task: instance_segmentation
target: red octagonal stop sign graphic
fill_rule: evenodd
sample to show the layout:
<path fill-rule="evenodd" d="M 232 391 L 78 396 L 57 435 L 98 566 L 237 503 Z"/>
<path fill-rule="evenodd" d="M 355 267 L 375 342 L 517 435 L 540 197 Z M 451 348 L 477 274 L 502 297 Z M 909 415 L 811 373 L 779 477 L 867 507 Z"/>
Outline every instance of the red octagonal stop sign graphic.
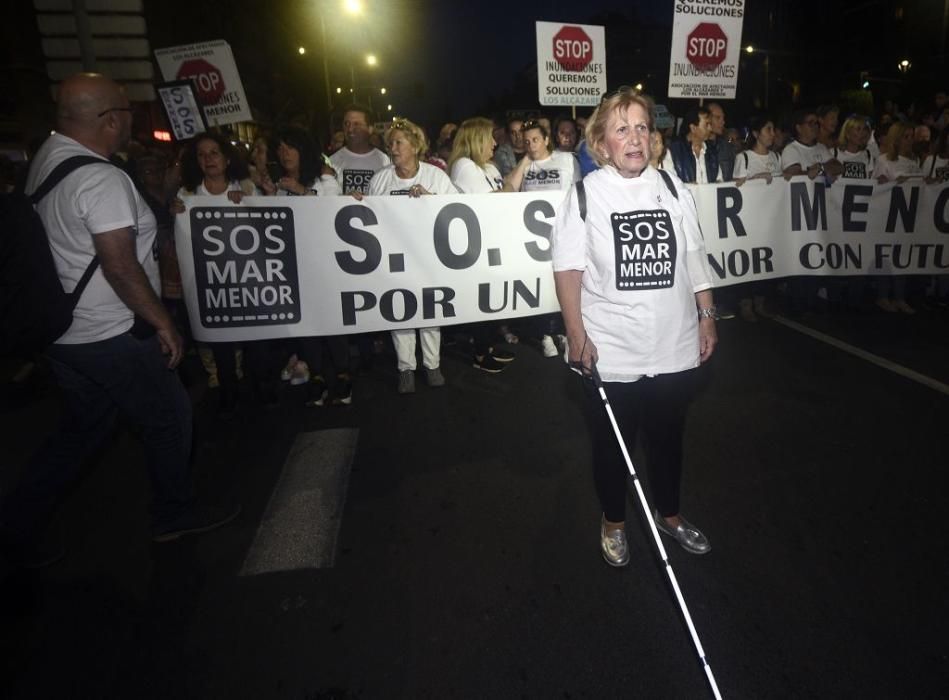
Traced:
<path fill-rule="evenodd" d="M 593 56 L 593 42 L 583 29 L 577 26 L 564 26 L 553 36 L 553 56 L 563 69 L 567 71 L 581 71 L 589 64 Z"/>
<path fill-rule="evenodd" d="M 190 79 L 195 83 L 197 91 L 197 98 L 203 105 L 212 105 L 217 103 L 221 98 L 225 90 L 223 77 L 219 69 L 203 59 L 192 59 L 183 62 L 176 73 L 179 80 Z"/>
<path fill-rule="evenodd" d="M 701 23 L 688 35 L 686 47 L 686 58 L 699 69 L 711 69 L 721 64 L 725 59 L 728 41 L 726 35 L 717 23 Z"/>

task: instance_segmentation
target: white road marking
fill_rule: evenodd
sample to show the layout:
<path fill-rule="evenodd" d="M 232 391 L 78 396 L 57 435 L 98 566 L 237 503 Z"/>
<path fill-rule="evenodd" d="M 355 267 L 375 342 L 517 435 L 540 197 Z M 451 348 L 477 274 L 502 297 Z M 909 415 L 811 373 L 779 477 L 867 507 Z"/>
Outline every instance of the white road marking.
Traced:
<path fill-rule="evenodd" d="M 787 327 L 825 343 L 899 375 L 942 393 L 949 395 L 949 385 L 876 355 L 786 318 L 775 314 L 773 320 Z"/>
<path fill-rule="evenodd" d="M 294 442 L 269 501 L 265 512 L 240 571 L 240 576 L 250 576 L 264 573 L 302 569 L 329 568 L 333 566 L 350 470 L 358 437 L 358 429 L 334 429 L 299 434 Z"/>

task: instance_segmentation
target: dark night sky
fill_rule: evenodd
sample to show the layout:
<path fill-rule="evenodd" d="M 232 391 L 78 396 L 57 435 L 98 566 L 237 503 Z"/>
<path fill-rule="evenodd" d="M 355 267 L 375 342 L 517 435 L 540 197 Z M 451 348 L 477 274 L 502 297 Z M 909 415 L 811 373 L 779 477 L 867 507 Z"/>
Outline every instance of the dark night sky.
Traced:
<path fill-rule="evenodd" d="M 397 112 L 431 128 L 448 119 L 458 121 L 472 115 L 501 116 L 506 109 L 537 109 L 535 20 L 606 25 L 608 86 L 645 82 L 647 91 L 664 102 L 674 0 L 547 0 L 533 3 L 486 0 L 476 3 L 427 0 L 363 0 L 368 14 L 356 20 L 340 12 L 340 0 L 279 0 L 268 5 L 255 0 L 145 0 L 145 14 L 153 49 L 221 38 L 231 43 L 250 103 L 264 121 L 279 121 L 309 112 L 314 128 L 325 131 L 327 121 L 318 7 L 325 8 L 332 85 L 349 86 L 349 64 L 357 65 L 357 85 L 388 87 L 389 95 L 372 99 L 376 108 L 391 102 Z M 861 70 L 874 75 L 872 95 L 876 112 L 889 97 L 905 105 L 914 98 L 929 99 L 936 90 L 947 88 L 942 27 L 947 0 L 855 0 L 848 2 L 821 0 L 746 0 L 742 43 L 772 48 L 769 79 L 772 112 L 787 112 L 793 105 L 848 100 L 844 91 L 858 88 Z M 16 0 L 5 7 L 2 50 L 11 68 L 2 77 L 6 102 L 0 102 L 3 120 L 19 119 L 24 133 L 42 129 L 43 113 L 51 115 L 47 86 L 37 78 L 45 72 L 31 0 Z M 753 103 L 764 81 L 762 56 L 742 57 L 737 100 L 726 107 L 738 120 L 758 109 Z M 368 51 L 379 55 L 380 67 L 368 70 L 361 61 Z M 913 60 L 913 71 L 902 77 L 895 66 L 904 56 Z M 671 103 L 672 111 L 681 113 L 687 105 Z M 301 44 L 309 49 L 303 58 L 295 50 Z M 45 105 L 29 110 L 23 107 L 40 101 Z"/>

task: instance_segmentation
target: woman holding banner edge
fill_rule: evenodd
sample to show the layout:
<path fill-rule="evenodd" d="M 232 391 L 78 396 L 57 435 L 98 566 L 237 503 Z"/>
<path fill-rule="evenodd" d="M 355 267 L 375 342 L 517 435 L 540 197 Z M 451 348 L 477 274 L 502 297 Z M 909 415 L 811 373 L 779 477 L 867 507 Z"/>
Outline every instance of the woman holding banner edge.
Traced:
<path fill-rule="evenodd" d="M 631 437 L 643 427 L 649 481 L 655 506 L 653 515 L 658 529 L 673 538 L 688 552 L 702 554 L 711 550 L 705 535 L 679 514 L 683 435 L 686 412 L 693 393 L 694 369 L 710 358 L 717 342 L 710 273 L 692 196 L 678 178 L 650 167 L 650 135 L 654 128 L 653 101 L 626 88 L 604 98 L 587 125 L 586 140 L 601 169 L 584 178 L 582 190 L 574 186 L 559 209 L 552 237 L 554 278 L 567 332 L 569 362 L 589 378 L 596 368 L 607 390 L 618 422 Z M 592 436 L 594 481 L 603 511 L 600 534 L 602 556 L 610 566 L 626 566 L 629 556 L 624 527 L 628 472 L 597 393 L 587 381 L 589 399 L 587 409 Z"/>

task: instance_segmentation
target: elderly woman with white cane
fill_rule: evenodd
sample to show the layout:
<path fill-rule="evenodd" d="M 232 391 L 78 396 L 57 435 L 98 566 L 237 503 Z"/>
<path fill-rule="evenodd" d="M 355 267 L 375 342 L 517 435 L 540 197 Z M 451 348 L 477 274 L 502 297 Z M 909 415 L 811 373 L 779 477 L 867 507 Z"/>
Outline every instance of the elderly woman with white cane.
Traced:
<path fill-rule="evenodd" d="M 653 101 L 626 87 L 604 98 L 585 129 L 588 147 L 601 167 L 570 191 L 558 213 L 552 238 L 554 278 L 567 332 L 569 363 L 589 377 L 598 372 L 618 424 L 632 440 L 642 428 L 656 527 L 691 553 L 702 554 L 711 550 L 705 535 L 681 516 L 679 506 L 685 416 L 693 391 L 694 369 L 711 356 L 717 341 L 709 268 L 693 199 L 676 175 L 650 167 L 650 135 L 654 128 Z M 607 563 L 618 568 L 628 563 L 629 555 L 624 527 L 629 470 L 600 400 L 591 385 L 589 411 L 593 443 L 594 480 L 602 508 L 601 551 Z"/>

